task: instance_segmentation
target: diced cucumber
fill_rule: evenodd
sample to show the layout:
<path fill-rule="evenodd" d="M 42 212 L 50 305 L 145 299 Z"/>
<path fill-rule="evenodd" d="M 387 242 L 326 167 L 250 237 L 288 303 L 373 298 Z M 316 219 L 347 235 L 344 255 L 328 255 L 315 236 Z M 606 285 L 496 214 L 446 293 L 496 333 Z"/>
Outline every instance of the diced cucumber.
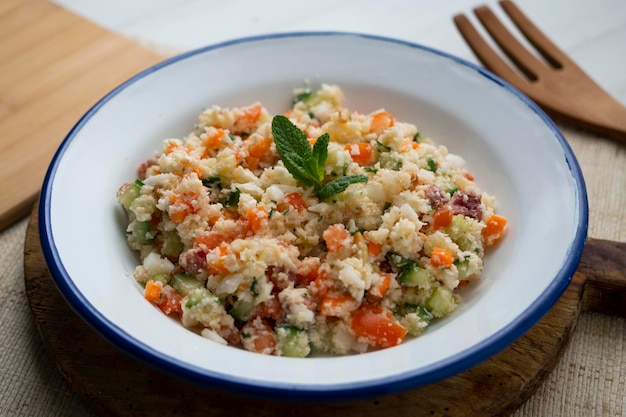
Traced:
<path fill-rule="evenodd" d="M 304 330 L 289 326 L 276 326 L 277 344 L 277 349 L 282 356 L 293 357 L 305 357 L 309 355 L 311 351 L 308 333 Z"/>
<path fill-rule="evenodd" d="M 402 160 L 397 158 L 391 153 L 383 153 L 380 155 L 379 162 L 381 167 L 395 171 L 399 171 L 403 165 Z"/>
<path fill-rule="evenodd" d="M 150 281 L 151 280 L 155 282 L 160 282 L 164 285 L 168 283 L 170 279 L 170 278 L 169 274 L 162 272 L 160 273 L 158 273 L 150 277 Z"/>
<path fill-rule="evenodd" d="M 391 266 L 397 269 L 402 270 L 415 263 L 413 261 L 398 254 L 392 252 L 388 252 L 386 256 L 387 261 L 391 264 Z"/>
<path fill-rule="evenodd" d="M 463 279 L 467 278 L 469 274 L 469 257 L 464 258 L 466 259 L 454 261 L 454 265 L 456 266 L 458 273 L 458 279 L 462 280 Z"/>
<path fill-rule="evenodd" d="M 131 184 L 125 188 L 122 192 L 118 194 L 118 200 L 124 208 L 129 209 L 132 202 L 140 195 L 143 184 L 140 180 L 136 180 L 133 184 Z"/>
<path fill-rule="evenodd" d="M 471 225 L 470 220 L 466 216 L 458 214 L 454 216 L 450 224 L 447 226 L 446 231 L 451 239 L 458 245 L 461 250 L 466 251 L 472 251 L 476 246 L 476 241 L 470 233 Z"/>
<path fill-rule="evenodd" d="M 176 231 L 173 231 L 164 233 L 164 238 L 163 245 L 161 249 L 161 253 L 166 256 L 170 258 L 178 258 L 183 249 L 183 245 L 179 236 Z"/>
<path fill-rule="evenodd" d="M 219 300 L 216 296 L 212 294 L 204 287 L 200 287 L 192 290 L 187 294 L 187 300 L 184 306 L 189 309 L 192 308 L 207 299 L 213 299 L 219 305 Z"/>
<path fill-rule="evenodd" d="M 147 244 L 151 242 L 153 238 L 152 230 L 150 221 L 138 222 L 140 221 L 135 221 L 132 225 L 132 234 L 137 241 L 141 244 Z"/>
<path fill-rule="evenodd" d="M 446 230 L 449 235 L 453 240 L 458 238 L 464 234 L 469 231 L 470 227 L 469 220 L 463 215 L 459 214 L 452 217 L 451 221 Z"/>
<path fill-rule="evenodd" d="M 198 289 L 204 288 L 204 283 L 199 280 L 195 277 L 188 274 L 181 273 L 175 274 L 172 278 L 172 287 L 180 294 L 184 296 L 188 295 L 192 291 Z"/>
<path fill-rule="evenodd" d="M 244 322 L 248 320 L 254 311 L 255 304 L 254 300 L 240 299 L 235 302 L 232 308 L 229 313 L 232 317 L 239 321 Z"/>
<path fill-rule="evenodd" d="M 447 288 L 443 287 L 436 287 L 430 296 L 426 301 L 425 306 L 435 317 L 441 317 L 451 312 L 455 309 L 456 305 L 452 293 Z"/>
<path fill-rule="evenodd" d="M 427 270 L 418 266 L 414 263 L 412 263 L 402 270 L 398 276 L 398 280 L 402 286 L 411 287 L 429 288 L 431 280 L 433 277 L 430 271 Z"/>
<path fill-rule="evenodd" d="M 416 313 L 420 318 L 422 320 L 428 323 L 434 318 L 433 314 L 424 307 L 420 305 L 416 304 L 408 304 L 408 303 L 403 306 L 403 313 L 405 314 Z"/>

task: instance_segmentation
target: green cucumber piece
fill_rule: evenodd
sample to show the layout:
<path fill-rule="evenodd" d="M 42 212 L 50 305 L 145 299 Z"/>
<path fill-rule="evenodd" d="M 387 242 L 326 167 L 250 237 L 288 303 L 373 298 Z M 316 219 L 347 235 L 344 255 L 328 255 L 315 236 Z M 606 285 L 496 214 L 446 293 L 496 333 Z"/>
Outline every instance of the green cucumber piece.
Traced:
<path fill-rule="evenodd" d="M 196 306 L 202 302 L 207 299 L 214 299 L 215 303 L 219 303 L 219 299 L 208 291 L 206 288 L 200 287 L 202 288 L 197 288 L 190 291 L 187 295 L 187 300 L 184 306 L 189 309 Z"/>
<path fill-rule="evenodd" d="M 435 317 L 441 317 L 451 312 L 455 309 L 455 303 L 454 298 L 451 292 L 447 288 L 443 287 L 436 287 L 430 296 L 426 301 L 425 306 Z"/>
<path fill-rule="evenodd" d="M 124 208 L 129 209 L 131 204 L 141 193 L 141 188 L 143 185 L 143 181 L 137 180 L 131 184 L 122 191 L 118 196 L 118 200 Z"/>
<path fill-rule="evenodd" d="M 417 266 L 414 262 L 402 270 L 398 276 L 398 280 L 402 286 L 411 287 L 429 288 L 431 280 L 433 277 L 432 273 L 426 269 Z"/>
<path fill-rule="evenodd" d="M 292 357 L 305 357 L 309 355 L 311 351 L 308 333 L 304 330 L 289 326 L 281 326 L 276 326 L 277 344 L 277 349 L 283 356 Z"/>
<path fill-rule="evenodd" d="M 173 231 L 164 233 L 164 238 L 163 245 L 161 249 L 162 254 L 169 258 L 178 258 L 184 247 L 179 236 L 177 232 Z"/>
<path fill-rule="evenodd" d="M 170 282 L 170 278 L 169 274 L 162 272 L 160 273 L 158 273 L 150 277 L 150 281 L 151 280 L 155 282 L 161 282 L 163 285 L 168 284 L 169 280 Z"/>
<path fill-rule="evenodd" d="M 150 243 L 153 239 L 151 223 L 150 221 L 138 222 L 140 221 L 134 221 L 132 229 L 132 234 L 137 241 L 141 244 L 146 244 Z"/>
<path fill-rule="evenodd" d="M 237 300 L 229 312 L 230 315 L 237 320 L 243 322 L 247 321 L 251 316 L 254 311 L 255 305 L 254 300 Z"/>
<path fill-rule="evenodd" d="M 434 317 L 432 313 L 422 306 L 417 304 L 408 304 L 408 303 L 403 306 L 403 311 L 404 315 L 412 313 L 416 313 L 421 319 L 427 323 L 431 321 Z"/>
<path fill-rule="evenodd" d="M 172 278 L 172 286 L 177 292 L 183 296 L 187 295 L 194 290 L 199 289 L 204 289 L 204 283 L 199 280 L 194 276 L 188 274 L 181 273 L 175 274 Z"/>
<path fill-rule="evenodd" d="M 392 267 L 397 269 L 402 270 L 414 264 L 414 261 L 392 252 L 388 252 L 386 256 L 387 261 L 391 264 Z"/>

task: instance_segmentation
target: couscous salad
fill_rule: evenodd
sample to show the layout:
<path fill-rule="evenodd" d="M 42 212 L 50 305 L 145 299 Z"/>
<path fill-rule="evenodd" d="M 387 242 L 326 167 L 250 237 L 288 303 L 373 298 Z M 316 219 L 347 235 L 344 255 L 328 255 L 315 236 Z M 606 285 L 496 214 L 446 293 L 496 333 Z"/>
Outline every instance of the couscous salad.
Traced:
<path fill-rule="evenodd" d="M 484 252 L 504 235 L 507 219 L 495 213 L 495 199 L 478 189 L 462 158 L 452 154 L 423 135 L 414 124 L 401 122 L 385 109 L 363 114 L 344 108 L 344 95 L 338 86 L 324 85 L 317 91 L 302 90 L 295 93 L 292 108 L 283 115 L 272 116 L 259 102 L 243 108 L 226 109 L 215 106 L 202 112 L 192 133 L 181 139 L 166 139 L 160 152 L 139 167 L 138 180 L 121 186 L 116 196 L 128 215 L 128 245 L 139 253 L 141 262 L 132 275 L 144 288 L 144 297 L 166 314 L 179 318 L 182 325 L 214 341 L 265 354 L 305 357 L 315 353 L 341 355 L 391 347 L 424 332 L 430 322 L 453 313 L 460 300 L 455 291 L 481 276 Z"/>

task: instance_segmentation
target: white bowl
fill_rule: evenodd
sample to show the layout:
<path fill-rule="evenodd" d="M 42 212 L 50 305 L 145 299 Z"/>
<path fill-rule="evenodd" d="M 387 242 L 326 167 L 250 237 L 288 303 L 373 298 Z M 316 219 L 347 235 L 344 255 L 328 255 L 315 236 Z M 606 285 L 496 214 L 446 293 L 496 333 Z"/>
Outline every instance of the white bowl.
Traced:
<path fill-rule="evenodd" d="M 384 394 L 441 380 L 485 360 L 519 338 L 549 310 L 567 286 L 581 256 L 587 229 L 587 202 L 583 177 L 574 155 L 556 127 L 540 109 L 510 85 L 482 69 L 447 54 L 407 42 L 365 35 L 342 33 L 299 33 L 254 37 L 215 45 L 174 57 L 139 74 L 104 97 L 72 129 L 54 157 L 43 184 L 39 220 L 42 245 L 52 277 L 70 306 L 92 327 L 120 349 L 164 371 L 194 382 L 231 389 L 241 393 L 309 399 L 343 399 Z M 423 133 L 464 157 L 480 188 L 499 199 L 498 211 L 509 219 L 508 235 L 486 258 L 483 278 L 463 293 L 464 303 L 449 317 L 431 326 L 424 335 L 395 347 L 359 355 L 300 359 L 266 356 L 218 344 L 198 336 L 143 301 L 141 291 L 131 274 L 138 261 L 125 242 L 125 216 L 115 197 L 118 186 L 135 177 L 137 165 L 159 149 L 164 138 L 181 137 L 189 131 L 202 108 L 215 104 L 225 107 L 243 106 L 260 100 L 271 112 L 280 113 L 289 108 L 292 88 L 303 86 L 304 80 L 338 84 L 346 94 L 348 108 L 367 112 L 384 107 L 401 120 L 417 124 Z"/>

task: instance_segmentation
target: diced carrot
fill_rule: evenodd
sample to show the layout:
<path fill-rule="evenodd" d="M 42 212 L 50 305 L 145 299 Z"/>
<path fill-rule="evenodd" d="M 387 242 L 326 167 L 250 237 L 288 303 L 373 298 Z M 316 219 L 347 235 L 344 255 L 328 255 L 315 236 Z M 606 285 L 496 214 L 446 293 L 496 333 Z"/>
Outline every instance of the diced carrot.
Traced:
<path fill-rule="evenodd" d="M 334 253 L 349 243 L 349 239 L 350 235 L 348 231 L 343 224 L 336 224 L 328 227 L 323 233 L 323 238 L 329 251 Z"/>
<path fill-rule="evenodd" d="M 355 309 L 356 303 L 354 298 L 345 294 L 329 294 L 324 297 L 320 305 L 320 315 L 328 317 L 341 317 Z"/>
<path fill-rule="evenodd" d="M 262 106 L 260 103 L 256 103 L 251 106 L 244 108 L 241 116 L 239 116 L 235 122 L 237 124 L 253 125 L 258 121 L 261 115 L 262 111 Z"/>
<path fill-rule="evenodd" d="M 376 113 L 371 116 L 371 120 L 370 131 L 375 133 L 379 135 L 383 133 L 387 129 L 394 126 L 395 122 L 393 115 L 386 111 L 382 111 L 377 113 Z"/>
<path fill-rule="evenodd" d="M 433 227 L 437 230 L 447 227 L 451 223 L 454 214 L 452 208 L 448 205 L 443 205 L 438 207 L 433 215 Z"/>
<path fill-rule="evenodd" d="M 309 138 L 307 139 L 308 141 L 312 148 L 313 147 L 317 141 L 317 139 L 315 138 Z"/>
<path fill-rule="evenodd" d="M 376 347 L 384 348 L 394 346 L 400 344 L 405 338 L 407 331 L 404 327 L 387 314 L 382 313 L 378 313 L 370 309 L 359 309 L 352 316 L 351 328 L 357 337 L 362 337 L 366 339 Z"/>
<path fill-rule="evenodd" d="M 175 223 L 179 224 L 183 222 L 188 215 L 192 213 L 192 209 L 188 206 L 184 205 L 180 208 L 178 208 L 172 211 L 170 215 L 171 220 Z"/>
<path fill-rule="evenodd" d="M 364 142 L 358 142 L 360 143 L 347 144 L 344 148 L 351 156 L 352 160 L 361 166 L 366 165 L 371 159 L 373 151 L 372 144 Z"/>
<path fill-rule="evenodd" d="M 288 194 L 284 197 L 287 202 L 291 206 L 299 212 L 305 211 L 307 209 L 307 205 L 301 194 L 298 192 L 294 192 Z"/>
<path fill-rule="evenodd" d="M 464 174 L 465 178 L 471 181 L 475 180 L 474 179 L 474 176 L 468 172 L 465 172 Z"/>
<path fill-rule="evenodd" d="M 204 232 L 200 233 L 196 236 L 195 241 L 196 245 L 200 246 L 204 246 L 203 249 L 207 251 L 213 249 L 218 246 L 225 241 L 225 237 L 220 232 L 211 231 L 209 232 Z"/>
<path fill-rule="evenodd" d="M 245 216 L 248 222 L 248 225 L 252 231 L 252 232 L 257 233 L 268 226 L 268 214 L 263 206 L 251 207 L 247 212 Z"/>
<path fill-rule="evenodd" d="M 227 256 L 231 253 L 230 245 L 226 243 L 222 243 L 214 249 L 218 251 L 218 256 L 216 260 L 212 262 L 210 262 L 207 266 L 209 273 L 214 274 L 226 274 L 230 272 L 226 266 L 226 260 Z"/>
<path fill-rule="evenodd" d="M 146 284 L 144 291 L 144 295 L 145 299 L 153 303 L 157 303 L 160 299 L 161 292 L 163 288 L 163 284 L 158 281 L 149 280 Z"/>
<path fill-rule="evenodd" d="M 207 132 L 207 137 L 204 144 L 206 149 L 212 150 L 220 147 L 226 135 L 224 130 L 219 128 L 215 128 L 211 132 Z"/>
<path fill-rule="evenodd" d="M 415 150 L 419 148 L 419 143 L 411 140 L 406 140 L 402 143 L 401 147 L 401 151 L 404 152 L 411 150 Z"/>
<path fill-rule="evenodd" d="M 181 146 L 180 144 L 171 139 L 167 141 L 167 145 L 165 151 L 166 154 L 170 154 L 171 153 L 175 150 L 180 148 Z"/>
<path fill-rule="evenodd" d="M 273 140 L 270 138 L 262 138 L 254 140 L 248 147 L 248 154 L 252 157 L 256 158 L 261 159 L 268 153 L 271 147 Z"/>
<path fill-rule="evenodd" d="M 451 267 L 453 260 L 452 254 L 447 250 L 443 248 L 438 247 L 434 247 L 432 251 L 430 262 L 432 266 L 437 267 Z"/>
<path fill-rule="evenodd" d="M 373 257 L 379 256 L 382 250 L 382 245 L 368 238 L 368 232 L 364 232 L 363 236 L 366 241 L 366 242 L 368 249 L 368 254 Z"/>
<path fill-rule="evenodd" d="M 373 296 L 382 298 L 386 294 L 389 289 L 391 282 L 391 278 L 392 280 L 391 274 L 387 273 L 382 273 L 381 271 L 379 280 L 370 288 L 369 293 Z"/>
<path fill-rule="evenodd" d="M 483 237 L 485 241 L 486 246 L 490 246 L 498 242 L 502 238 L 504 234 L 507 221 L 505 217 L 498 215 L 493 215 L 486 221 L 486 225 L 481 232 Z"/>

